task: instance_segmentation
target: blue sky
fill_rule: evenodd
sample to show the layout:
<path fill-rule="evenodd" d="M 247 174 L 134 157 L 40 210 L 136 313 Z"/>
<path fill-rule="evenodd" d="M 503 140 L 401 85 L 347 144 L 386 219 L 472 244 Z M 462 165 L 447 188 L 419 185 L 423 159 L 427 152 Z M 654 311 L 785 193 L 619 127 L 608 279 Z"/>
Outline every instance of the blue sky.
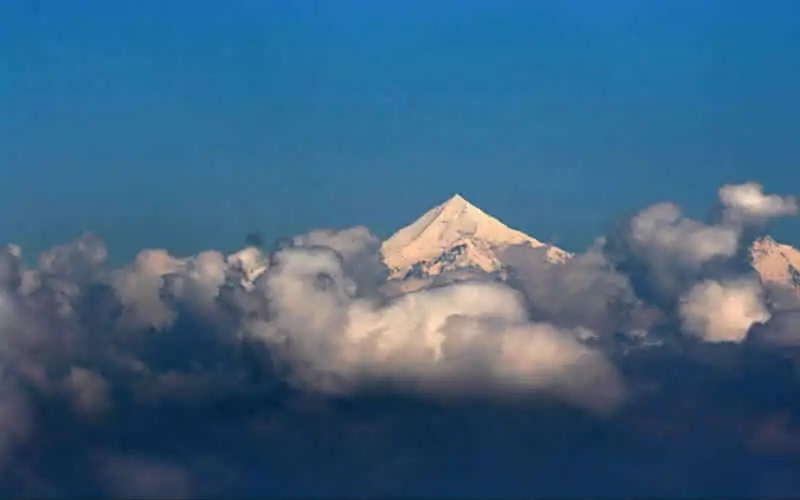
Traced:
<path fill-rule="evenodd" d="M 674 200 L 699 217 L 711 207 L 719 184 L 752 180 L 763 182 L 768 192 L 800 193 L 800 96 L 800 5 L 795 1 L 748 2 L 735 0 L 648 2 L 626 0 L 377 2 L 359 1 L 159 1 L 4 1 L 0 7 L 0 237 L 37 251 L 91 229 L 105 237 L 114 251 L 128 258 L 142 246 L 164 246 L 182 254 L 205 248 L 235 248 L 250 230 L 260 230 L 271 240 L 320 226 L 368 225 L 383 237 L 457 191 L 503 221 L 542 239 L 552 238 L 573 251 L 586 246 L 617 217 L 655 201 Z M 800 224 L 790 221 L 775 229 L 777 238 L 800 245 Z"/>

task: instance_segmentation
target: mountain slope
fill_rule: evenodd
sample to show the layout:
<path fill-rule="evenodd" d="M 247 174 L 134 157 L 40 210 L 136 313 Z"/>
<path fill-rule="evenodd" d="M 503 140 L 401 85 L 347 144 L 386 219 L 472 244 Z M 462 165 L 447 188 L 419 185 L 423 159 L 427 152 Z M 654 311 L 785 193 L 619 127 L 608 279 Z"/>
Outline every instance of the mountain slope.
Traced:
<path fill-rule="evenodd" d="M 796 287 L 800 288 L 800 251 L 788 245 L 777 243 L 770 235 L 756 240 L 750 249 L 751 263 L 761 277 L 763 281 Z"/>
<path fill-rule="evenodd" d="M 382 250 L 384 259 L 391 272 L 392 278 L 402 278 L 410 276 L 420 277 L 439 274 L 445 271 L 459 269 L 471 269 L 494 273 L 503 267 L 496 252 L 500 248 L 511 245 L 527 244 L 533 247 L 547 247 L 547 260 L 554 262 L 563 262 L 572 255 L 556 247 L 547 245 L 519 231 L 510 228 L 473 205 L 456 193 L 452 198 L 428 211 L 412 224 L 400 230 L 383 243 Z"/>

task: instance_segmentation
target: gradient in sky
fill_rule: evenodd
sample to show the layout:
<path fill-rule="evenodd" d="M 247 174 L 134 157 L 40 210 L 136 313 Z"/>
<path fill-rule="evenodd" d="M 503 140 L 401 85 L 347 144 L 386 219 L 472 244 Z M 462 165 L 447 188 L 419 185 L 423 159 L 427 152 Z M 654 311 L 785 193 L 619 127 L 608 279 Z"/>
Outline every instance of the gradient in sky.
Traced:
<path fill-rule="evenodd" d="M 800 118 L 800 4 L 790 0 L 755 2 L 732 0 L 645 2 L 630 0 L 376 2 L 360 1 L 161 1 L 3 1 L 0 14 L 0 235 L 35 252 L 92 229 L 107 239 L 114 255 L 128 258 L 143 246 L 160 246 L 184 254 L 208 247 L 231 249 L 241 244 L 247 231 L 260 230 L 271 240 L 321 226 L 367 225 L 384 237 L 456 192 L 514 227 L 572 250 L 583 249 L 617 217 L 653 202 L 672 199 L 701 217 L 722 183 L 757 180 L 769 191 L 799 192 Z M 800 245 L 800 226 L 794 222 L 776 228 L 776 237 Z"/>

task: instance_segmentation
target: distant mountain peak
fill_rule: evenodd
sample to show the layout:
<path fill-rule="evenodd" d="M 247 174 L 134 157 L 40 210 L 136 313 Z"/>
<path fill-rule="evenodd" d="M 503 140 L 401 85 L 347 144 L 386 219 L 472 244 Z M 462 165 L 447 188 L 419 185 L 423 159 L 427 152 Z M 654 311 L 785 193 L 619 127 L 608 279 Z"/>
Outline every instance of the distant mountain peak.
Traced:
<path fill-rule="evenodd" d="M 770 236 L 765 236 L 755 241 L 750 248 L 751 264 L 759 274 L 763 281 L 783 284 L 796 287 L 800 286 L 798 279 L 800 272 L 800 251 L 788 245 L 779 243 Z"/>
<path fill-rule="evenodd" d="M 448 205 L 471 205 L 461 194 L 457 193 L 456 193 L 443 204 Z"/>
<path fill-rule="evenodd" d="M 549 246 L 521 232 L 508 227 L 497 219 L 487 214 L 459 194 L 455 194 L 446 201 L 432 208 L 412 224 L 398 231 L 385 242 L 382 247 L 384 259 L 394 277 L 404 277 L 410 272 L 425 274 L 438 274 L 446 270 L 469 268 L 490 272 L 499 271 L 502 265 L 495 251 L 507 246 L 525 244 L 535 247 L 548 247 L 548 260 L 562 261 L 569 257 L 569 253 L 555 247 Z"/>

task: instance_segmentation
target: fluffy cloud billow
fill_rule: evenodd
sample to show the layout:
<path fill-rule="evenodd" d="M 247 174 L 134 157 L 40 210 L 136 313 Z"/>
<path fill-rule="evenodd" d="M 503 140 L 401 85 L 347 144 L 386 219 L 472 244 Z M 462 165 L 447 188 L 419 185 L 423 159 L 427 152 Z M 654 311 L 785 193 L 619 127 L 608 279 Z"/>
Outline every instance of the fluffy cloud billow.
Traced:
<path fill-rule="evenodd" d="M 784 196 L 773 194 L 764 194 L 762 184 L 750 182 L 739 185 L 726 185 L 720 188 L 719 193 L 720 202 L 724 208 L 723 215 L 726 222 L 736 224 L 744 224 L 763 223 L 778 217 L 796 215 L 800 206 L 796 196 Z"/>
<path fill-rule="evenodd" d="M 578 405 L 603 406 L 615 404 L 621 389 L 615 370 L 602 356 L 579 344 L 569 331 L 560 331 L 550 324 L 529 323 L 520 295 L 508 287 L 492 283 L 463 283 L 409 293 L 384 304 L 357 294 L 358 286 L 344 271 L 342 258 L 330 249 L 296 247 L 278 252 L 255 288 L 265 295 L 268 316 L 249 322 L 244 331 L 267 342 L 275 353 L 283 358 L 304 382 L 323 390 L 357 387 L 360 380 L 388 380 L 409 385 L 424 391 L 469 391 L 469 386 L 492 392 L 557 389 L 562 385 L 570 386 L 570 396 Z M 582 371 L 591 371 L 597 378 L 580 394 L 575 393 L 575 384 L 564 380 L 582 378 Z M 594 385 L 605 385 L 609 400 L 601 402 Z"/>
<path fill-rule="evenodd" d="M 592 490 L 634 494 L 679 492 L 682 486 L 657 482 L 664 471 L 637 447 L 641 440 L 682 464 L 676 443 L 692 444 L 702 421 L 719 418 L 719 439 L 750 443 L 749 427 L 761 425 L 762 408 L 740 400 L 749 390 L 730 394 L 714 384 L 732 384 L 753 369 L 753 359 L 776 359 L 763 383 L 785 395 L 797 392 L 796 382 L 780 367 L 792 362 L 796 321 L 789 296 L 764 284 L 740 259 L 753 229 L 798 212 L 795 198 L 766 194 L 758 184 L 722 187 L 720 220 L 705 222 L 688 219 L 674 203 L 655 204 L 629 217 L 591 248 L 561 264 L 548 263 L 540 250 L 522 246 L 500 252 L 509 276 L 503 283 L 490 276 L 440 282 L 409 293 L 388 293 L 380 240 L 366 228 L 313 230 L 267 250 L 251 246 L 229 256 L 211 249 L 183 258 L 161 249 L 142 249 L 134 261 L 115 269 L 107 266 L 108 251 L 100 238 L 89 234 L 44 253 L 32 269 L 23 265 L 22 249 L 9 245 L 0 255 L 0 494 L 148 496 L 313 495 L 395 495 L 418 480 L 417 493 L 463 492 L 445 457 L 462 456 L 463 467 L 485 468 L 484 457 L 499 453 L 514 456 L 514 465 L 496 476 L 509 489 L 475 482 L 473 490 L 531 493 L 530 467 L 543 495 L 578 484 L 570 474 L 586 474 L 605 463 L 653 465 L 646 482 L 636 486 L 608 464 Z M 614 340 L 632 332 L 652 341 L 632 354 Z M 572 471 L 559 482 L 555 471 L 565 468 L 562 447 L 574 447 Z M 749 409 L 740 422 L 729 422 L 726 406 Z M 719 407 L 710 407 L 698 390 L 716 391 Z M 670 424 L 676 407 L 687 408 L 682 425 Z M 796 409 L 764 407 L 767 416 Z M 674 378 L 670 365 L 696 380 Z M 726 379 L 705 376 L 724 367 Z"/>
<path fill-rule="evenodd" d="M 719 341 L 742 342 L 754 323 L 764 323 L 772 317 L 764 303 L 760 286 L 757 280 L 752 278 L 728 282 L 706 281 L 696 284 L 682 299 L 680 313 L 685 331 L 700 337 L 704 340 L 715 342 Z"/>

